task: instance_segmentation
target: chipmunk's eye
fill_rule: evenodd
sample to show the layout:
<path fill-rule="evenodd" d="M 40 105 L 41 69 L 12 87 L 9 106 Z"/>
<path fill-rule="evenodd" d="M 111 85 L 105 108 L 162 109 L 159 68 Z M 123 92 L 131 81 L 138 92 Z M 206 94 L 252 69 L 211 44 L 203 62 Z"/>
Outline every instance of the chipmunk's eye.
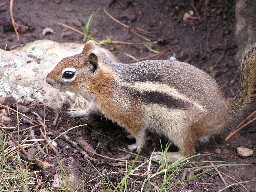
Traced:
<path fill-rule="evenodd" d="M 75 68 L 65 68 L 62 72 L 62 78 L 67 81 L 71 81 L 75 78 L 75 74 L 76 70 Z"/>
<path fill-rule="evenodd" d="M 62 74 L 62 78 L 68 79 L 72 79 L 74 77 L 75 73 L 74 71 L 66 71 Z"/>

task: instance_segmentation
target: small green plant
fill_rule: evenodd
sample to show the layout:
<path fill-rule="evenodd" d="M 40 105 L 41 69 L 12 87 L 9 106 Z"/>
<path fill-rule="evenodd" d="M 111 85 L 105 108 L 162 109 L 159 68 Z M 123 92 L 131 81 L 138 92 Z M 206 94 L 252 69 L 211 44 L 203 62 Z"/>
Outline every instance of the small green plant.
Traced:
<path fill-rule="evenodd" d="M 139 156 L 141 150 L 140 148 L 131 166 L 127 168 L 127 172 L 126 170 L 125 175 L 123 178 L 118 184 L 115 188 L 114 191 L 118 192 L 119 191 L 129 191 L 128 187 L 127 186 L 128 181 L 135 172 L 135 171 L 139 170 L 139 169 L 142 164 L 136 167 L 135 168 L 135 164 Z"/>
<path fill-rule="evenodd" d="M 106 36 L 106 39 L 104 39 L 98 42 L 99 45 L 112 43 L 112 37 L 110 36 Z"/>
<path fill-rule="evenodd" d="M 153 48 L 152 49 L 152 44 L 145 44 L 143 45 L 147 48 L 146 49 L 153 53 L 157 54 L 161 53 L 160 52 L 156 50 Z"/>
<path fill-rule="evenodd" d="M 84 34 L 83 41 L 85 41 L 89 40 L 94 39 L 93 36 L 93 32 L 90 30 L 90 26 L 94 17 L 97 13 L 97 12 L 98 11 L 94 12 L 90 15 L 88 19 L 85 23 L 85 25 L 82 25 L 81 23 L 74 14 L 71 13 L 72 18 L 77 21 L 77 22 L 80 26 Z"/>
<path fill-rule="evenodd" d="M 105 177 L 103 176 L 105 175 L 101 175 L 101 182 L 103 187 L 103 191 L 106 192 L 107 192 L 109 188 L 109 184 Z"/>
<path fill-rule="evenodd" d="M 19 139 L 19 138 L 14 140 L 12 134 L 7 132 L 8 127 L 4 128 L 0 128 L 0 144 L 1 148 L 0 155 L 0 191 L 30 191 L 30 189 L 36 182 L 32 172 L 29 171 L 29 162 L 28 162 L 22 158 L 21 159 L 20 149 L 21 143 Z M 18 131 L 18 137 L 19 135 L 19 123 L 20 125 L 19 118 L 20 120 L 19 115 L 18 108 L 17 106 L 16 115 L 16 127 L 12 127 L 11 129 L 14 129 Z M 10 146 L 9 142 L 16 143 Z"/>
<path fill-rule="evenodd" d="M 77 186 L 74 186 L 74 182 L 73 184 L 70 176 L 70 174 L 71 174 L 67 167 L 65 165 L 61 164 L 60 163 L 59 168 L 60 175 L 57 174 L 56 177 L 61 177 L 59 178 L 55 178 L 55 181 L 59 181 L 61 182 L 57 184 L 60 186 L 56 187 L 59 189 L 57 190 L 66 191 L 74 191 L 71 189 L 73 189 Z"/>
<path fill-rule="evenodd" d="M 82 26 L 83 32 L 84 32 L 84 36 L 83 41 L 88 41 L 86 40 L 92 39 L 93 35 L 93 34 L 90 30 L 90 26 L 93 18 L 96 14 L 96 12 L 93 12 L 89 17 L 85 26 Z"/>

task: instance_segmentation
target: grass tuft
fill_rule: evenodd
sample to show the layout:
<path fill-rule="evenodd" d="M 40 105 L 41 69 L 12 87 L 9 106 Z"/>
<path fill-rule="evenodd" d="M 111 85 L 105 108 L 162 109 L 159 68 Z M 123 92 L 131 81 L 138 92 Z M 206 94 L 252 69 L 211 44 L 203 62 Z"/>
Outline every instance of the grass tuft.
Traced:
<path fill-rule="evenodd" d="M 88 18 L 86 22 L 85 21 L 85 25 L 82 25 L 81 23 L 75 15 L 71 13 L 72 18 L 77 21 L 77 22 L 80 26 L 82 30 L 84 35 L 83 40 L 85 42 L 89 40 L 94 39 L 93 37 L 93 33 L 90 29 L 90 26 L 92 22 L 94 17 L 97 13 L 97 10 L 96 12 L 94 11 Z"/>

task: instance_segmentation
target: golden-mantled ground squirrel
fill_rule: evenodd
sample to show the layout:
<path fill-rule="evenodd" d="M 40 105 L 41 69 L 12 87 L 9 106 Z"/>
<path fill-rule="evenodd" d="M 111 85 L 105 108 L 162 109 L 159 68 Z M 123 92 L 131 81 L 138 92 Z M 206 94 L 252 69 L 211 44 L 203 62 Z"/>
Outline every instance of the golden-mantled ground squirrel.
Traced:
<path fill-rule="evenodd" d="M 203 71 L 189 64 L 183 62 L 163 60 L 150 60 L 129 64 L 120 63 L 109 51 L 96 45 L 95 41 L 88 41 L 80 54 L 65 58 L 48 74 L 46 81 L 53 86 L 59 89 L 71 91 L 75 93 L 80 94 L 90 102 L 90 106 L 80 115 L 87 116 L 93 113 L 101 113 L 121 126 L 126 128 L 130 134 L 136 138 L 136 143 L 129 146 L 130 151 L 144 146 L 145 140 L 145 131 L 149 130 L 165 136 L 171 140 L 179 149 L 179 153 L 169 153 L 168 158 L 169 162 L 183 156 L 189 156 L 195 153 L 195 145 L 198 140 L 203 140 L 216 133 L 226 126 L 232 117 L 230 104 L 223 96 L 215 80 L 209 75 Z M 254 91 L 256 78 L 256 48 L 252 47 L 243 55 L 243 96 L 238 99 L 240 107 L 246 102 L 250 102 L 250 98 Z"/>

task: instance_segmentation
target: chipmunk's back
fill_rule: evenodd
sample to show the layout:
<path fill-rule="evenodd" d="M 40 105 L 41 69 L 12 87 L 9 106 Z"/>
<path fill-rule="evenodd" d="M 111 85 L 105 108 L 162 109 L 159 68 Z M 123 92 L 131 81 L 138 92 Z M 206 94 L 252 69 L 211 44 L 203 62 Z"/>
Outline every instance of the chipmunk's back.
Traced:
<path fill-rule="evenodd" d="M 174 98 L 181 100 L 186 100 L 187 102 L 196 103 L 202 107 L 208 110 L 217 108 L 221 106 L 221 108 L 226 108 L 227 104 L 216 82 L 210 75 L 199 69 L 189 64 L 182 62 L 177 61 L 159 60 L 148 60 L 140 62 L 128 64 L 116 63 L 111 62 L 111 67 L 116 73 L 118 78 L 129 88 L 135 91 L 146 92 L 150 95 L 150 92 L 155 92 L 154 96 L 158 95 L 155 93 L 160 93 L 171 96 Z"/>

